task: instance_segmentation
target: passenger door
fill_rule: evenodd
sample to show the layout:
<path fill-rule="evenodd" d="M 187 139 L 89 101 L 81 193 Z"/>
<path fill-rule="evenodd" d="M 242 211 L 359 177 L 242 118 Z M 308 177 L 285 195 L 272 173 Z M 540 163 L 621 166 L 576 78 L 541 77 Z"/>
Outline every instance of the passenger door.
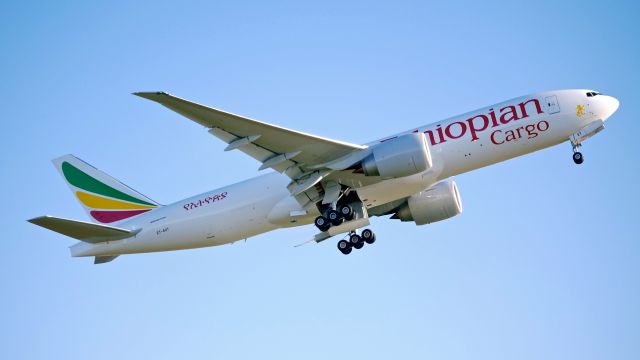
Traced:
<path fill-rule="evenodd" d="M 558 103 L 557 96 L 553 95 L 545 97 L 545 104 L 547 108 L 547 112 L 549 115 L 554 114 L 560 112 L 560 108 Z"/>

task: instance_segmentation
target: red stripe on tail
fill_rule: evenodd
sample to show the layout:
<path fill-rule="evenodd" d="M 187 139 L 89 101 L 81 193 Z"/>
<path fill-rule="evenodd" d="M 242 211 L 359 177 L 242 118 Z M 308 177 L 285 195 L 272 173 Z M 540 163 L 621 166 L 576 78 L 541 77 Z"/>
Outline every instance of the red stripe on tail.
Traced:
<path fill-rule="evenodd" d="M 132 217 L 146 212 L 152 209 L 145 209 L 143 210 L 138 210 L 116 211 L 102 211 L 94 210 L 90 212 L 91 216 L 98 221 L 102 223 L 110 223 Z"/>

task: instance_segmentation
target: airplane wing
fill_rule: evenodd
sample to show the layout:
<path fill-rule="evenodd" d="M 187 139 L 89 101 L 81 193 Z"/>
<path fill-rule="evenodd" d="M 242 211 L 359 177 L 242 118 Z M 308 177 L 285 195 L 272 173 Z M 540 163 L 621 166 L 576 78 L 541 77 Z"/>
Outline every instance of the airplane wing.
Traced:
<path fill-rule="evenodd" d="M 337 160 L 342 159 L 367 148 L 366 146 L 347 143 L 300 132 L 243 117 L 199 104 L 162 92 L 136 92 L 135 95 L 154 101 L 208 128 L 210 133 L 228 144 L 225 151 L 237 149 L 249 155 L 262 163 L 259 169 L 272 168 L 280 172 L 284 172 L 293 179 L 298 179 L 313 170 L 320 169 Z"/>

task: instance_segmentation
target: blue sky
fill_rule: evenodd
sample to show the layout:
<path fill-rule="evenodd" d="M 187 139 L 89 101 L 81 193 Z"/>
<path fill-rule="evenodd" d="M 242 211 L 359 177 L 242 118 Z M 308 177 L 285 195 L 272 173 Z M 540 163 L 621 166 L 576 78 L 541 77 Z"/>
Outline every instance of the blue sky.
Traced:
<path fill-rule="evenodd" d="M 637 234 L 640 170 L 637 157 L 639 64 L 640 6 L 632 1 L 440 2 L 212 2 L 24 1 L 3 4 L 0 13 L 0 116 L 2 120 L 0 159 L 3 195 L 1 256 L 0 345 L 4 359 L 127 359 L 358 358 L 517 359 L 637 359 L 640 353 L 640 240 Z M 70 259 L 67 247 L 75 242 L 24 221 L 44 213 L 86 220 L 86 216 L 50 163 L 50 159 L 71 152 L 164 204 L 256 175 L 258 163 L 238 152 L 223 153 L 224 145 L 199 126 L 151 102 L 132 96 L 130 92 L 161 90 L 236 113 L 331 138 L 360 143 L 531 92 L 564 88 L 591 88 L 618 97 L 622 105 L 602 133 L 584 143 L 585 164 L 574 166 L 568 143 L 457 177 L 465 213 L 447 221 L 421 227 L 384 219 L 373 219 L 378 242 L 346 257 L 338 252 L 333 241 L 292 248 L 315 233 L 311 226 L 269 233 L 233 245 L 178 252 L 124 256 L 110 264 L 95 267 L 89 259 Z"/>

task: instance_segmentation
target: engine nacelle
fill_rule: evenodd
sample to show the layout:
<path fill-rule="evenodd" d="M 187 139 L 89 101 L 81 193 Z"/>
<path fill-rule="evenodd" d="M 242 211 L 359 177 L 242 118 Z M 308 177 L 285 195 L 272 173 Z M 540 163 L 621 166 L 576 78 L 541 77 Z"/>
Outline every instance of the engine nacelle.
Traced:
<path fill-rule="evenodd" d="M 459 214 L 462 212 L 462 204 L 456 183 L 451 180 L 438 183 L 426 190 L 413 195 L 408 198 L 406 203 L 401 206 L 392 218 L 399 219 L 402 221 L 413 221 L 418 225 L 428 224 L 450 218 Z"/>
<path fill-rule="evenodd" d="M 388 140 L 373 147 L 373 152 L 362 161 L 362 167 L 363 171 L 366 176 L 381 176 L 387 178 L 397 178 L 416 174 L 429 169 L 432 165 L 431 155 L 424 134 L 420 132 L 404 135 L 397 138 Z"/>

